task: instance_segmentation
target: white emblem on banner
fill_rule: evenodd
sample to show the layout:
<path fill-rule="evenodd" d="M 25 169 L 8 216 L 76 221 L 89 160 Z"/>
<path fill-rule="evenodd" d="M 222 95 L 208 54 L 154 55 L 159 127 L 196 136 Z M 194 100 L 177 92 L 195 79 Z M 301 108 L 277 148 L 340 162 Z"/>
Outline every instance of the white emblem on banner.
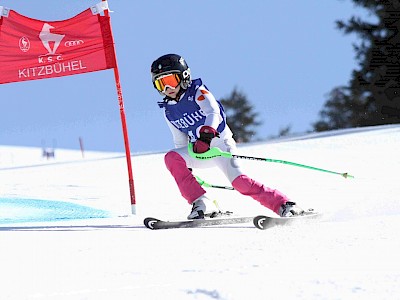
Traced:
<path fill-rule="evenodd" d="M 65 35 L 51 33 L 50 30 L 56 28 L 47 23 L 46 22 L 43 26 L 42 30 L 39 35 L 39 37 L 41 40 L 44 46 L 48 52 L 48 54 L 54 55 L 56 52 L 62 40 L 65 36 Z M 52 43 L 54 43 L 53 48 L 52 50 L 51 46 Z"/>
<path fill-rule="evenodd" d="M 19 45 L 20 49 L 22 52 L 26 52 L 29 51 L 30 47 L 30 42 L 28 38 L 24 36 L 25 37 L 21 37 L 19 41 Z"/>

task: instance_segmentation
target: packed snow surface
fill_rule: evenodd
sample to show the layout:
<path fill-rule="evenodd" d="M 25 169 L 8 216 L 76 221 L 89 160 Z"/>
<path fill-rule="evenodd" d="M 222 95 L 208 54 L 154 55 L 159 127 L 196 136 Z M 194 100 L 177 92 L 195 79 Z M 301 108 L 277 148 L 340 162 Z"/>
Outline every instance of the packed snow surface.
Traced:
<path fill-rule="evenodd" d="M 239 147 L 239 154 L 290 161 L 354 175 L 354 179 L 281 164 L 241 160 L 242 169 L 251 177 L 283 192 L 305 209 L 311 207 L 324 214 L 321 219 L 290 226 L 276 227 L 261 232 L 250 224 L 230 225 L 210 228 L 178 229 L 153 231 L 143 227 L 143 219 L 148 216 L 171 220 L 185 219 L 191 208 L 181 197 L 174 181 L 164 166 L 163 153 L 132 155 L 132 161 L 137 202 L 135 216 L 131 216 L 126 161 L 123 153 L 103 153 L 71 151 L 56 149 L 54 159 L 42 158 L 40 149 L 0 146 L 0 268 L 1 280 L 0 299 L 287 299 L 395 299 L 400 293 L 400 198 L 400 125 L 390 125 L 309 135 L 270 142 L 250 144 Z M 223 209 L 232 211 L 240 217 L 271 213 L 255 201 L 236 192 L 209 188 L 208 193 Z M 217 169 L 193 170 L 202 180 L 217 185 L 230 185 Z"/>

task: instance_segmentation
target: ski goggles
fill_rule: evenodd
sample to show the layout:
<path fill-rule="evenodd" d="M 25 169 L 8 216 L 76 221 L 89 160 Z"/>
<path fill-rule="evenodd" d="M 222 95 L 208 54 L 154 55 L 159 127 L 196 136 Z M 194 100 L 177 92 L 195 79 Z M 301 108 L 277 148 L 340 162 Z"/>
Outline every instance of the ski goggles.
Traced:
<path fill-rule="evenodd" d="M 167 87 L 173 88 L 174 89 L 179 85 L 180 81 L 178 74 L 174 73 L 173 74 L 169 74 L 162 76 L 158 78 L 154 81 L 154 85 L 159 92 L 164 92 Z"/>

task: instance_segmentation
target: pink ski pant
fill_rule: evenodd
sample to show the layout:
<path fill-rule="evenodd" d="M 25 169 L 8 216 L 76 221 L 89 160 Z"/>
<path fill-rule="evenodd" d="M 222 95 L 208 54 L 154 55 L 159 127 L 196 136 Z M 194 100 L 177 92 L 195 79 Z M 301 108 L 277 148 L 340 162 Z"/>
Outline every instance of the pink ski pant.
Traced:
<path fill-rule="evenodd" d="M 221 157 L 205 160 L 200 160 L 190 157 L 186 148 L 179 148 L 168 152 L 165 156 L 165 163 L 167 168 L 171 173 L 174 178 L 183 197 L 191 204 L 198 198 L 206 192 L 197 181 L 188 168 L 201 168 L 218 167 L 225 175 L 229 180 L 234 188 L 242 194 L 249 196 L 256 200 L 262 205 L 278 214 L 280 206 L 288 201 L 287 197 L 278 191 L 267 187 L 243 174 L 238 165 L 236 159 L 229 159 Z"/>

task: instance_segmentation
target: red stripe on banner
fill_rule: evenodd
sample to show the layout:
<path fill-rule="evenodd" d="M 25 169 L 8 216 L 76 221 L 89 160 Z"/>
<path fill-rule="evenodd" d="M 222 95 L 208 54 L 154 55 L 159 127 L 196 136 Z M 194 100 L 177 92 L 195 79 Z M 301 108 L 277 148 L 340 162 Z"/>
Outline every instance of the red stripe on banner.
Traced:
<path fill-rule="evenodd" d="M 112 32 L 110 22 L 110 18 L 109 16 L 105 16 L 97 15 L 99 20 L 103 41 L 103 45 L 105 52 L 106 63 L 109 69 L 110 68 L 115 68 L 117 65 L 116 61 L 114 45 Z"/>
<path fill-rule="evenodd" d="M 93 15 L 89 8 L 74 17 L 63 21 L 43 21 L 24 17 L 11 9 L 8 17 L 2 17 L 0 24 L 0 84 L 73 75 L 113 68 L 116 66 L 116 60 L 110 24 L 110 18 L 106 16 Z"/>

